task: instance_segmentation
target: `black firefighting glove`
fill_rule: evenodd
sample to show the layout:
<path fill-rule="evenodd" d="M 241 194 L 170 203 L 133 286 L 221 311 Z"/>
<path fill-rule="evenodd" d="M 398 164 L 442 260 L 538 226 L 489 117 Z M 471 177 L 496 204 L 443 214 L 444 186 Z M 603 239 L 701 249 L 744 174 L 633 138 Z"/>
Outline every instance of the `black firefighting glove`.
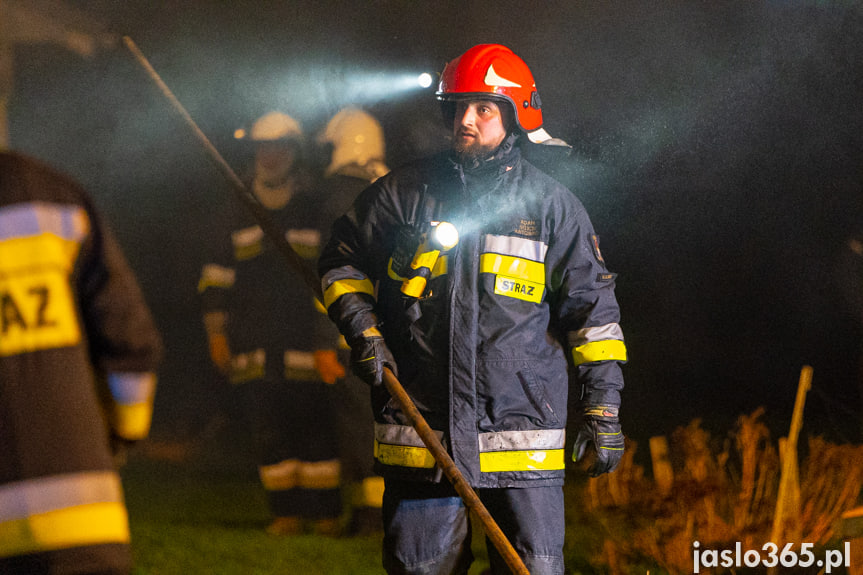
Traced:
<path fill-rule="evenodd" d="M 360 337 L 353 339 L 349 342 L 351 349 L 351 369 L 357 376 L 368 384 L 373 386 L 382 385 L 383 379 L 383 370 L 385 366 L 392 370 L 393 374 L 397 376 L 397 371 L 395 361 L 382 336 L 377 328 L 371 328 L 364 331 Z"/>
<path fill-rule="evenodd" d="M 595 462 L 591 466 L 588 471 L 591 477 L 596 477 L 604 473 L 614 471 L 618 465 L 624 453 L 624 438 L 618 418 L 618 408 L 614 407 L 590 405 L 584 408 L 582 420 L 579 425 L 573 452 L 573 461 L 581 461 L 586 454 L 588 444 L 592 443 L 596 454 Z"/>

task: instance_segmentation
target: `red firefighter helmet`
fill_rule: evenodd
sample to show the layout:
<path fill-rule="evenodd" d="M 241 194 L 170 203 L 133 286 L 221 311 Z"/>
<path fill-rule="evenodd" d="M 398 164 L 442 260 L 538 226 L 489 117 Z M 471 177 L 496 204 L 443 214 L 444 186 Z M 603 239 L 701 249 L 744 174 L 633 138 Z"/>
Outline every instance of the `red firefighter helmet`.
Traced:
<path fill-rule="evenodd" d="M 533 76 L 525 62 L 508 48 L 498 44 L 482 44 L 473 47 L 457 58 L 449 62 L 442 72 L 438 89 L 436 93 L 438 99 L 444 102 L 467 98 L 490 98 L 508 102 L 512 107 L 518 127 L 527 134 L 530 140 L 538 143 L 551 138 L 542 128 L 543 123 L 540 99 Z"/>

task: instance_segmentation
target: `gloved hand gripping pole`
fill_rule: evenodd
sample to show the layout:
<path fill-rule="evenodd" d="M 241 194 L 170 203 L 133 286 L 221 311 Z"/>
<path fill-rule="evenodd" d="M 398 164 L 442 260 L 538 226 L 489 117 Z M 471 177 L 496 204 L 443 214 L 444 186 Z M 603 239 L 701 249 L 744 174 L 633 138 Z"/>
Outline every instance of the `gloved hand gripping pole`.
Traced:
<path fill-rule="evenodd" d="M 473 511 L 481 523 L 489 539 L 504 559 L 514 575 L 529 575 L 527 568 L 468 482 L 461 473 L 402 385 L 389 369 L 384 368 L 384 383 L 391 396 L 395 399 L 430 452 L 467 507 Z M 204 134 L 129 36 L 125 36 L 122 41 L 192 131 L 209 156 L 232 185 L 239 198 L 257 220 L 263 231 L 285 257 L 290 268 L 300 275 L 319 301 L 323 302 L 322 288 L 318 276 L 300 257 L 290 245 L 263 207 Z"/>

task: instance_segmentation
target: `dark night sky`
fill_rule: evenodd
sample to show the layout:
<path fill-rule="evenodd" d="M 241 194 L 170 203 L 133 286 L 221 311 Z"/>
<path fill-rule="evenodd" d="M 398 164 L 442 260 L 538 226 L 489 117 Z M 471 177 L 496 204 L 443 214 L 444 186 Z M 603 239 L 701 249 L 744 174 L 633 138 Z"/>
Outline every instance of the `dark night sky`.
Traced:
<path fill-rule="evenodd" d="M 863 63 L 857 43 L 863 32 L 863 3 L 842 1 L 698 2 L 494 2 L 118 2 L 102 0 L 71 2 L 117 33 L 131 36 L 224 156 L 240 171 L 247 159 L 231 138 L 233 130 L 273 107 L 299 117 L 312 133 L 340 106 L 362 96 L 354 79 L 402 71 L 434 71 L 475 43 L 494 42 L 508 45 L 530 65 L 542 96 L 547 131 L 572 143 L 575 152 L 557 172 L 585 203 L 598 231 L 609 267 L 619 274 L 618 291 L 630 355 L 622 414 L 628 434 L 641 441 L 700 417 L 722 434 L 737 416 L 763 404 L 776 431 L 787 430 L 800 367 L 809 361 L 816 369 L 804 429 L 833 434 L 859 428 L 856 392 L 833 356 L 845 337 L 830 313 L 831 262 L 849 226 L 863 219 Z M 197 274 L 213 232 L 212 211 L 232 193 L 197 142 L 123 48 L 86 60 L 53 47 L 25 47 L 16 52 L 16 93 L 10 109 L 11 144 L 66 169 L 89 187 L 114 225 L 144 286 L 169 346 L 157 407 L 155 433 L 194 433 L 220 401 L 207 360 L 195 293 Z M 380 117 L 387 133 L 391 166 L 410 158 L 426 145 L 415 137 L 417 132 L 438 133 L 438 112 L 431 90 L 360 102 Z"/>

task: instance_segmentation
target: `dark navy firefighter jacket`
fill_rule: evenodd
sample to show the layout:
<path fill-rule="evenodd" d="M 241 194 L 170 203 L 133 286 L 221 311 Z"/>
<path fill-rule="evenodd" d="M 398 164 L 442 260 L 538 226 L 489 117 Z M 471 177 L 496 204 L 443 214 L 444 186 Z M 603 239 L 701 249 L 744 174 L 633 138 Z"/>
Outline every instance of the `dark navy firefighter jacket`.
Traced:
<path fill-rule="evenodd" d="M 358 197 L 350 211 L 334 222 L 332 235 L 318 262 L 328 313 L 349 340 L 371 326 L 378 326 L 395 358 L 400 382 L 448 449 L 459 470 L 474 488 L 562 485 L 570 365 L 586 404 L 619 406 L 623 380 L 620 365 L 627 360 L 614 290 L 614 275 L 606 269 L 591 222 L 582 204 L 569 190 L 522 158 L 519 147 L 508 147 L 478 169 L 466 170 L 447 152 L 406 165 L 377 180 Z M 375 424 L 375 454 L 377 471 L 388 478 L 441 480 L 433 458 L 383 385 L 372 389 Z M 402 278 L 392 270 L 392 256 L 403 225 L 422 230 L 439 221 L 453 222 L 461 234 L 457 245 L 439 256 L 424 293 L 417 299 L 401 292 Z"/>

